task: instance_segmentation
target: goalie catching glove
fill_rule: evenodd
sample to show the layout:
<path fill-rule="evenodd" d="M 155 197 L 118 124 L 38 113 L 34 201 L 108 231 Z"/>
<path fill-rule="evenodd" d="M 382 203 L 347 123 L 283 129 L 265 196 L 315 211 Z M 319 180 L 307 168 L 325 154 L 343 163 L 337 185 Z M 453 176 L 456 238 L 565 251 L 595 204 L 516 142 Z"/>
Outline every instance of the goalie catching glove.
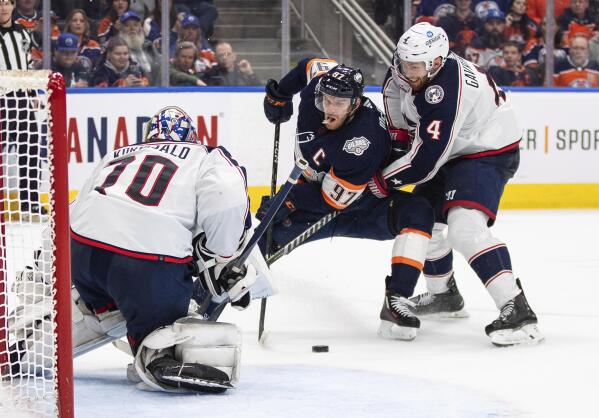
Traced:
<path fill-rule="evenodd" d="M 213 301 L 219 302 L 228 297 L 231 302 L 231 306 L 239 310 L 242 310 L 248 307 L 250 302 L 250 289 L 256 280 L 257 273 L 254 267 L 250 264 L 246 262 L 239 270 L 226 269 L 227 264 L 236 258 L 240 253 L 244 243 L 244 239 L 242 239 L 238 251 L 230 257 L 221 257 L 209 250 L 206 246 L 206 238 L 205 234 L 201 234 L 193 241 L 193 257 L 197 270 L 197 275 L 203 287 L 211 293 Z"/>

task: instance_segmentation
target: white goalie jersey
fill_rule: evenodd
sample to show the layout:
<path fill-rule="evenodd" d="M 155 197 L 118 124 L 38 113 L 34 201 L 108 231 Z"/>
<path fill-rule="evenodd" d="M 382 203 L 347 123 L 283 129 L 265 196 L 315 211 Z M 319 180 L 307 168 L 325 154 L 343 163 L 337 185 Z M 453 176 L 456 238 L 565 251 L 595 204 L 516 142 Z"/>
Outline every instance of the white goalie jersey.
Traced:
<path fill-rule="evenodd" d="M 502 153 L 518 147 L 522 132 L 514 110 L 507 96 L 495 83 L 488 73 L 474 64 L 450 52 L 443 69 L 420 91 L 414 93 L 409 86 L 392 76 L 392 69 L 388 72 L 383 88 L 384 103 L 390 129 L 408 129 L 412 138 L 412 146 L 406 155 L 392 163 L 382 171 L 383 175 L 394 186 L 399 187 L 404 184 L 417 184 L 431 179 L 445 162 L 458 157 L 473 158 Z"/>
<path fill-rule="evenodd" d="M 108 153 L 95 169 L 71 207 L 71 230 L 73 238 L 83 243 L 137 258 L 182 263 L 190 261 L 192 252 L 192 238 L 202 232 L 206 234 L 206 246 L 214 253 L 225 258 L 233 255 L 238 248 L 249 215 L 249 203 L 244 169 L 238 165 L 222 147 L 210 149 L 202 145 L 184 142 L 154 142 L 125 147 Z"/>

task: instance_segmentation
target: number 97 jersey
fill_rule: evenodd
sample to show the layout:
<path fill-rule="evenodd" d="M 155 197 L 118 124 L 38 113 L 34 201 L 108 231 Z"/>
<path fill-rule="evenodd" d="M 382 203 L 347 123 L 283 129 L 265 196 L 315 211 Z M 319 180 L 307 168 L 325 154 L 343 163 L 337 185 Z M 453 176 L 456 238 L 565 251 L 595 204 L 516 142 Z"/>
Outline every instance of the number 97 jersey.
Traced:
<path fill-rule="evenodd" d="M 210 149 L 200 144 L 167 141 L 133 145 L 116 150 L 106 155 L 96 168 L 71 206 L 71 229 L 73 238 L 83 243 L 132 257 L 150 260 L 184 263 L 191 260 L 192 238 L 202 232 L 206 234 L 206 245 L 212 252 L 224 257 L 230 256 L 237 250 L 240 238 L 249 225 L 247 188 L 244 169 L 238 165 L 223 147 Z"/>

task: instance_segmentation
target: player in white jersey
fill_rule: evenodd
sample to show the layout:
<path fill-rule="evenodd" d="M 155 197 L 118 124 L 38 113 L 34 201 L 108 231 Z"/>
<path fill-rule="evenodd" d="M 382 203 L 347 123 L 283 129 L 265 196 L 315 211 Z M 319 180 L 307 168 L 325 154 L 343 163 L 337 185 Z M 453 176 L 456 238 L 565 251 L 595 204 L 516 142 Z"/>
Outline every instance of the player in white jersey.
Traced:
<path fill-rule="evenodd" d="M 167 107 L 156 114 L 149 123 L 144 143 L 125 147 L 107 154 L 95 169 L 71 208 L 72 254 L 72 280 L 84 304 L 101 321 L 117 309 L 126 321 L 127 335 L 135 361 L 135 370 L 145 385 L 161 390 L 224 391 L 236 381 L 240 349 L 240 334 L 236 327 L 230 324 L 207 322 L 187 314 L 193 289 L 190 265 L 193 247 L 197 250 L 202 277 L 220 294 L 227 293 L 233 303 L 249 304 L 248 288 L 256 272 L 249 268 L 238 276 L 235 284 L 248 282 L 248 286 L 234 286 L 219 277 L 224 265 L 238 255 L 250 223 L 245 170 L 236 163 L 223 147 L 209 148 L 199 143 L 190 117 L 180 108 Z"/>
<path fill-rule="evenodd" d="M 521 129 L 508 98 L 483 69 L 449 51 L 447 34 L 442 29 L 423 22 L 413 26 L 401 36 L 383 86 L 384 103 L 390 132 L 398 147 L 404 149 L 404 153 L 384 169 L 371 184 L 371 189 L 380 195 L 388 194 L 390 188 L 398 189 L 403 185 L 416 184 L 415 193 L 428 198 L 435 209 L 435 225 L 424 268 L 428 292 L 410 299 L 408 306 L 416 315 L 439 314 L 462 317 L 464 303 L 453 278 L 452 248 L 462 254 L 487 288 L 501 313 L 485 330 L 495 345 L 505 345 L 543 341 L 537 326 L 537 320 L 524 295 L 519 281 L 514 276 L 506 245 L 493 236 L 489 228 L 494 223 L 500 199 L 505 185 L 518 168 Z"/>

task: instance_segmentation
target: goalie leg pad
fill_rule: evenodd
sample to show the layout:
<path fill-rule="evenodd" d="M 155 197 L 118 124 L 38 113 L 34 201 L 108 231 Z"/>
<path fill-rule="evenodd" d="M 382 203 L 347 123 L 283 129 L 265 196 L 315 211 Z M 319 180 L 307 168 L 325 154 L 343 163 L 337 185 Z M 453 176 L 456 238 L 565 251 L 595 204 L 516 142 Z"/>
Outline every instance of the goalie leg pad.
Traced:
<path fill-rule="evenodd" d="M 98 315 L 95 314 L 88 309 L 85 303 L 81 298 L 76 288 L 74 286 L 71 290 L 72 302 L 72 331 L 74 354 L 75 357 L 105 344 L 116 338 L 120 338 L 126 334 L 126 325 L 125 320 L 120 311 L 108 311 Z"/>
<path fill-rule="evenodd" d="M 241 352 L 241 332 L 235 325 L 231 324 L 215 322 L 209 322 L 192 317 L 178 319 L 174 324 L 160 328 L 152 332 L 142 341 L 137 352 L 134 363 L 137 373 L 142 381 L 152 389 L 171 392 L 183 392 L 217 387 L 226 388 L 232 387 L 239 379 L 239 364 Z M 185 374 L 186 370 L 183 366 L 199 365 L 207 367 L 190 367 L 191 378 L 185 382 L 192 382 L 192 386 L 176 384 L 173 379 L 167 385 L 164 378 L 164 370 L 176 371 Z M 158 362 L 154 362 L 163 357 L 171 358 Z M 215 372 L 212 368 L 218 369 L 225 374 Z M 175 365 L 171 360 L 177 361 L 179 369 Z"/>

